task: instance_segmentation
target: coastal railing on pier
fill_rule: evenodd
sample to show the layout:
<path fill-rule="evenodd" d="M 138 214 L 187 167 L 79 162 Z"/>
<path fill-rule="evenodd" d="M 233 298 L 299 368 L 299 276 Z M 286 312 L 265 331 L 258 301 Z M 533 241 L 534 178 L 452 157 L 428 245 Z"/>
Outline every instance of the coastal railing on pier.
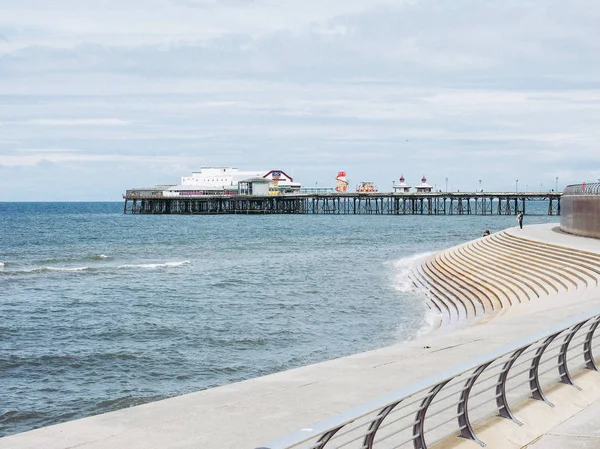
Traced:
<path fill-rule="evenodd" d="M 258 449 L 371 449 L 380 447 L 424 449 L 448 437 L 459 436 L 485 445 L 477 436 L 475 424 L 485 418 L 496 415 L 522 425 L 513 412 L 514 405 L 526 399 L 542 401 L 553 406 L 543 393 L 560 382 L 578 388 L 572 375 L 585 369 L 598 371 L 593 352 L 600 344 L 595 332 L 600 322 L 600 307 L 590 313 L 567 320 L 544 331 L 518 341 L 416 383 L 266 444 Z"/>
<path fill-rule="evenodd" d="M 548 206 L 546 210 L 548 215 L 560 215 L 561 205 L 561 194 L 553 192 L 525 192 L 521 193 L 499 192 L 465 192 L 447 193 L 439 192 L 406 194 L 386 193 L 338 193 L 316 194 L 286 194 L 262 196 L 242 195 L 207 195 L 163 196 L 161 192 L 138 191 L 132 190 L 125 195 L 124 213 L 141 214 L 304 214 L 377 215 L 515 215 L 520 212 L 526 212 L 526 204 L 533 201 L 547 202 Z"/>

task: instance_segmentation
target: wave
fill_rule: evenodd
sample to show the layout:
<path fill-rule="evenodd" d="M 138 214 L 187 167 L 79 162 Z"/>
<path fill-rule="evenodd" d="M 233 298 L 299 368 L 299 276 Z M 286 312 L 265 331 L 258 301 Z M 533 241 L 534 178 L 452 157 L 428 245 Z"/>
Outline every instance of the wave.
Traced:
<path fill-rule="evenodd" d="M 4 269 L 4 268 L 6 265 L 6 263 L 4 262 L 0 262 L 0 270 Z"/>
<path fill-rule="evenodd" d="M 122 269 L 140 268 L 145 269 L 168 268 L 173 268 L 182 266 L 187 265 L 191 263 L 188 259 L 184 261 L 173 262 L 157 263 L 133 264 L 120 265 L 115 268 Z"/>
<path fill-rule="evenodd" d="M 47 259 L 39 261 L 39 263 L 46 264 L 70 263 L 75 262 L 93 261 L 105 260 L 111 257 L 104 254 L 96 254 L 98 255 L 93 255 L 85 257 L 78 258 L 74 257 L 54 258 Z"/>
<path fill-rule="evenodd" d="M 34 271 L 56 271 L 73 272 L 77 272 L 90 270 L 92 268 L 85 266 L 81 267 L 43 267 L 39 269 L 35 269 Z"/>
<path fill-rule="evenodd" d="M 0 271 L 2 275 L 18 275 L 35 274 L 53 272 L 89 272 L 108 271 L 112 269 L 147 269 L 170 268 L 175 268 L 192 263 L 188 260 L 183 261 L 179 261 L 159 263 L 129 264 L 114 266 L 105 265 L 97 267 L 84 266 L 70 267 L 60 267 L 50 266 L 36 267 L 27 269 L 15 270 L 4 270 L 0 266 Z"/>
<path fill-rule="evenodd" d="M 414 287 L 410 275 L 414 265 L 417 261 L 430 255 L 434 252 L 426 252 L 412 255 L 395 261 L 394 260 L 393 265 L 395 273 L 395 289 L 400 292 L 407 292 L 414 291 Z"/>

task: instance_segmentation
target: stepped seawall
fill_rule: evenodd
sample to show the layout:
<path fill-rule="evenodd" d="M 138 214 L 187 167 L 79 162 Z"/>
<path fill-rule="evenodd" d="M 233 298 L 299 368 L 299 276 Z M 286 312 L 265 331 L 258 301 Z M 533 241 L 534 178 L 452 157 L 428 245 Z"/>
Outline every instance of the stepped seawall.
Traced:
<path fill-rule="evenodd" d="M 468 321 L 486 320 L 503 313 L 509 308 L 525 303 L 558 299 L 568 301 L 573 294 L 593 291 L 598 287 L 600 279 L 600 244 L 597 240 L 587 239 L 582 244 L 571 246 L 574 239 L 562 234 L 556 225 L 542 225 L 524 229 L 511 228 L 434 254 L 416 263 L 411 276 L 413 283 L 427 298 L 429 306 L 436 314 L 435 327 L 442 327 Z"/>

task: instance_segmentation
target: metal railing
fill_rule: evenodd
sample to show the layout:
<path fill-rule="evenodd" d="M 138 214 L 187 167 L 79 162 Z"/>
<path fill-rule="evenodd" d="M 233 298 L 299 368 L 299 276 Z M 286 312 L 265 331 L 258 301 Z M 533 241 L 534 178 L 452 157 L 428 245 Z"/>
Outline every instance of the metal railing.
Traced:
<path fill-rule="evenodd" d="M 591 183 L 586 183 L 570 185 L 566 187 L 563 193 L 565 195 L 600 195 L 600 182 L 593 182 Z"/>
<path fill-rule="evenodd" d="M 588 369 L 598 371 L 592 351 L 599 345 L 594 336 L 600 321 L 600 307 L 591 312 L 565 321 L 538 333 L 425 379 L 411 385 L 271 442 L 258 449 L 392 449 L 409 447 L 425 449 L 435 443 L 452 436 L 467 438 L 484 445 L 476 435 L 472 424 L 495 414 L 521 425 L 510 408 L 530 398 L 552 405 L 544 395 L 544 387 L 561 382 L 577 388 L 571 375 L 576 370 Z"/>

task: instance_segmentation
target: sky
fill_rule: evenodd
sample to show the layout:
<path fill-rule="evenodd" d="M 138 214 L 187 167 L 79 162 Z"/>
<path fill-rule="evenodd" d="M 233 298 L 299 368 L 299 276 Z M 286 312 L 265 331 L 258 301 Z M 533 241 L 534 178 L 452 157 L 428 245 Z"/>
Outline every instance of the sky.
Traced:
<path fill-rule="evenodd" d="M 233 166 L 244 170 L 281 169 L 305 186 L 334 187 L 337 171 L 346 170 L 351 188 L 363 181 L 375 181 L 380 191 L 389 191 L 402 174 L 414 186 L 424 174 L 434 188 L 454 190 L 468 191 L 480 188 L 486 191 L 545 190 L 600 178 L 600 2 L 589 0 L 451 0 L 126 0 L 0 0 L 0 201 L 120 201 L 125 189 L 175 183 L 204 166 Z"/>

